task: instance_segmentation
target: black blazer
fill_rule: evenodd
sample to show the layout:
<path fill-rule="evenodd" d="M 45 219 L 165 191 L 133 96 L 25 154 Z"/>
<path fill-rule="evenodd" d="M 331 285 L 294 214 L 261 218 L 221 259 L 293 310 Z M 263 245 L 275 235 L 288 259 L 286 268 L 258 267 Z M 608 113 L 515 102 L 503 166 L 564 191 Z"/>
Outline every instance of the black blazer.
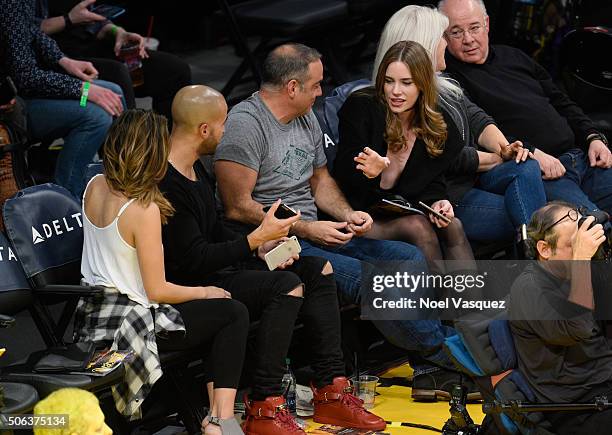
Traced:
<path fill-rule="evenodd" d="M 429 205 L 441 199 L 449 199 L 448 194 L 445 173 L 462 150 L 464 142 L 460 133 L 450 115 L 439 105 L 438 110 L 443 114 L 448 130 L 448 137 L 444 147 L 444 151 L 439 157 L 433 158 L 427 152 L 423 139 L 417 138 L 410 156 L 395 188 L 383 191 L 380 187 L 380 176 L 369 180 L 361 171 L 356 169 L 356 162 L 352 159 L 367 146 L 384 156 L 387 154 L 387 145 L 384 139 L 385 123 L 385 109 L 382 101 L 370 90 L 359 91 L 351 95 L 339 111 L 339 144 L 333 174 L 352 207 L 358 210 L 366 210 L 386 196 L 400 195 L 415 205 L 419 200 Z"/>

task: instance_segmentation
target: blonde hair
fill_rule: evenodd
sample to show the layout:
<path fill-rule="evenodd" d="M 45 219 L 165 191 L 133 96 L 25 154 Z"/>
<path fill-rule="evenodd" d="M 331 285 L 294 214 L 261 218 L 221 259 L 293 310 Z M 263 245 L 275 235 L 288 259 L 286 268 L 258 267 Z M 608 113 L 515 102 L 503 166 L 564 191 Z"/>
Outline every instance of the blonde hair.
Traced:
<path fill-rule="evenodd" d="M 449 23 L 448 18 L 433 8 L 413 5 L 409 5 L 397 11 L 388 21 L 385 26 L 379 42 L 374 64 L 373 81 L 376 81 L 376 73 L 384 55 L 391 46 L 399 41 L 414 41 L 425 47 L 431 61 L 436 79 L 436 85 L 440 94 L 449 95 L 457 99 L 462 96 L 462 89 L 455 81 L 436 72 L 437 58 L 437 47 Z"/>
<path fill-rule="evenodd" d="M 43 400 L 37 403 L 34 409 L 34 414 L 38 415 L 45 414 L 68 414 L 66 427 L 60 428 L 54 428 L 34 427 L 34 435 L 65 435 L 80 434 L 87 435 L 82 432 L 87 428 L 88 423 L 86 418 L 91 412 L 92 407 L 99 408 L 99 402 L 96 396 L 90 392 L 76 388 L 63 388 L 52 393 Z"/>
<path fill-rule="evenodd" d="M 405 146 L 405 139 L 399 116 L 391 111 L 386 101 L 384 91 L 386 72 L 389 65 L 394 62 L 401 62 L 409 68 L 414 83 L 420 92 L 414 107 L 414 117 L 412 123 L 412 129 L 418 137 L 422 138 L 426 145 L 427 151 L 431 156 L 436 157 L 442 154 L 447 136 L 447 126 L 441 113 L 436 110 L 438 95 L 434 82 L 433 69 L 426 51 L 421 45 L 413 41 L 400 41 L 389 48 L 381 60 L 375 80 L 375 90 L 378 97 L 383 101 L 386 113 L 386 119 L 385 140 L 389 149 L 396 151 Z"/>
<path fill-rule="evenodd" d="M 130 199 L 135 199 L 146 207 L 153 202 L 159 207 L 161 215 L 161 221 L 165 224 L 174 211 L 173 207 L 160 191 L 158 185 L 166 173 L 170 148 L 167 121 L 165 117 L 150 111 L 139 109 L 132 109 L 124 112 L 113 124 L 109 130 L 103 146 L 104 150 L 103 164 L 105 177 L 108 184 L 113 190 L 119 192 Z"/>

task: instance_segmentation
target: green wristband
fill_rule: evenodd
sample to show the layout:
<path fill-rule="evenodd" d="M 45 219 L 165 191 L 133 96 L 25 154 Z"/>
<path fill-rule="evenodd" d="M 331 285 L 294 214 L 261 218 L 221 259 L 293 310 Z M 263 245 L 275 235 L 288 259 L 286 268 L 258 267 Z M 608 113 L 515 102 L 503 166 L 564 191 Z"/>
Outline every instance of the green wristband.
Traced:
<path fill-rule="evenodd" d="M 111 34 L 114 36 L 116 36 L 118 32 L 118 26 L 113 24 L 110 30 Z"/>
<path fill-rule="evenodd" d="M 86 107 L 90 86 L 90 82 L 84 82 L 81 96 L 80 101 L 80 106 L 82 107 Z"/>

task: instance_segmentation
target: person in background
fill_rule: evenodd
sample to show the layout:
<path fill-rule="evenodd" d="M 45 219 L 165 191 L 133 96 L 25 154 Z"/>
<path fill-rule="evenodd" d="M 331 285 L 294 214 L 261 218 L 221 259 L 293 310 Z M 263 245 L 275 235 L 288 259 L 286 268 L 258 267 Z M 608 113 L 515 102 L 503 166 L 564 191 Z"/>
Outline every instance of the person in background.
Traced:
<path fill-rule="evenodd" d="M 612 153 L 609 148 L 607 139 L 577 105 L 566 96 L 555 84 L 546 70 L 517 48 L 489 44 L 489 20 L 484 3 L 480 0 L 446 0 L 439 3 L 439 10 L 449 18 L 449 25 L 444 35 L 448 43 L 447 69 L 461 84 L 472 100 L 493 117 L 499 126 L 506 134 L 520 137 L 539 164 L 544 181 L 544 186 L 548 200 L 563 200 L 591 210 L 601 209 L 612 214 Z"/>
<path fill-rule="evenodd" d="M 141 418 L 141 407 L 151 389 L 164 372 L 159 357 L 161 351 L 198 350 L 209 362 L 205 380 L 211 395 L 211 414 L 203 423 L 203 432 L 210 435 L 241 435 L 242 431 L 234 418 L 234 401 L 242 368 L 249 325 L 248 313 L 244 305 L 233 299 L 227 291 L 215 286 L 185 286 L 168 282 L 165 275 L 162 239 L 162 226 L 174 212 L 173 207 L 160 191 L 158 185 L 167 171 L 170 147 L 166 118 L 151 111 L 132 109 L 123 113 L 112 126 L 104 143 L 104 173 L 91 179 L 83 196 L 83 220 L 84 242 L 81 269 L 83 279 L 87 284 L 105 287 L 101 300 L 87 298 L 80 301 L 75 319 L 75 341 L 111 342 L 113 349 L 132 350 L 135 358 L 126 364 L 125 381 L 112 389 L 117 410 L 130 419 Z"/>
<path fill-rule="evenodd" d="M 64 138 L 64 143 L 57 162 L 54 180 L 78 197 L 82 194 L 85 166 L 91 162 L 101 144 L 114 116 L 119 115 L 123 110 L 122 92 L 118 86 L 112 83 L 98 80 L 98 72 L 91 63 L 72 59 L 63 54 L 55 42 L 44 34 L 34 23 L 34 9 L 32 3 L 15 0 L 0 0 L 0 58 L 5 59 L 0 65 L 0 76 L 10 75 L 26 105 L 28 132 L 33 140 Z"/>
<path fill-rule="evenodd" d="M 146 49 L 144 37 L 116 25 L 110 20 L 91 11 L 96 5 L 95 0 L 78 1 L 74 0 L 36 0 L 36 17 L 43 32 L 55 39 L 61 49 L 71 57 L 90 61 L 98 71 L 101 78 L 118 84 L 123 91 L 128 108 L 135 108 L 135 97 L 152 97 L 152 106 L 154 110 L 168 118 L 172 123 L 171 104 L 174 96 L 178 90 L 191 83 L 191 71 L 188 63 L 176 56 L 165 52 Z M 142 77 L 134 81 L 126 64 L 120 59 L 122 46 L 137 45 L 137 52 L 142 63 L 141 71 Z"/>
<path fill-rule="evenodd" d="M 440 99 L 439 104 L 448 110 L 450 117 L 462 136 L 465 147 L 447 174 L 448 191 L 456 216 L 460 218 L 468 240 L 482 242 L 514 240 L 518 227 L 529 222 L 532 213 L 545 204 L 546 198 L 537 161 L 529 159 L 529 152 L 519 141 L 509 142 L 490 116 L 470 101 L 456 81 L 442 73 L 446 68 L 444 53 L 447 43 L 443 35 L 448 25 L 448 18 L 433 8 L 410 5 L 397 11 L 388 21 L 381 36 L 374 65 L 376 69 L 386 50 L 395 43 L 402 40 L 417 41 L 427 50 L 436 73 L 436 83 Z M 481 218 L 486 215 L 486 226 Z"/>

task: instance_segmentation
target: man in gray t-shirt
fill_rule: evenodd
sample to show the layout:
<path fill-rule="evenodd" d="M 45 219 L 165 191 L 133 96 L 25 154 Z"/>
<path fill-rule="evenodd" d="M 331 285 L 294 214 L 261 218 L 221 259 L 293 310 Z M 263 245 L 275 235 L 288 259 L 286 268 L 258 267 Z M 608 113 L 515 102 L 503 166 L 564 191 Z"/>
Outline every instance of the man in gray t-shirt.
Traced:
<path fill-rule="evenodd" d="M 287 123 L 279 122 L 264 103 L 258 92 L 233 108 L 227 121 L 225 135 L 215 155 L 215 161 L 224 160 L 238 163 L 258 172 L 257 181 L 252 192 L 253 200 L 265 206 L 269 206 L 279 198 L 292 207 L 301 211 L 302 219 L 313 221 L 317 219 L 317 211 L 310 184 L 315 168 L 326 167 L 326 158 L 322 144 L 322 132 L 312 111 Z"/>
<path fill-rule="evenodd" d="M 285 44 L 272 51 L 265 60 L 263 68 L 263 81 L 260 91 L 233 108 L 229 114 L 223 139 L 217 149 L 214 159 L 219 192 L 227 219 L 255 226 L 259 225 L 264 216 L 263 207 L 281 198 L 285 204 L 302 212 L 302 219 L 294 225 L 292 233 L 299 238 L 303 256 L 317 256 L 326 258 L 332 265 L 341 299 L 345 303 L 357 303 L 368 298 L 373 288 L 365 282 L 362 287 L 362 271 L 380 270 L 373 264 L 378 261 L 396 261 L 403 269 L 418 273 L 426 270 L 423 254 L 415 247 L 405 242 L 370 239 L 365 237 L 373 222 L 369 214 L 352 209 L 327 169 L 322 139 L 323 134 L 312 111 L 316 97 L 320 96 L 323 68 L 318 51 L 299 44 Z M 420 354 L 420 363 L 414 363 L 415 379 L 420 375 L 429 376 L 441 367 L 446 368 L 445 377 L 454 367 L 442 349 L 443 338 L 455 333 L 453 329 L 432 321 L 395 321 L 375 322 L 376 326 L 393 343 Z M 318 220 L 317 209 L 335 220 Z M 424 358 L 436 365 L 422 363 Z M 431 390 L 437 385 L 433 381 Z"/>

